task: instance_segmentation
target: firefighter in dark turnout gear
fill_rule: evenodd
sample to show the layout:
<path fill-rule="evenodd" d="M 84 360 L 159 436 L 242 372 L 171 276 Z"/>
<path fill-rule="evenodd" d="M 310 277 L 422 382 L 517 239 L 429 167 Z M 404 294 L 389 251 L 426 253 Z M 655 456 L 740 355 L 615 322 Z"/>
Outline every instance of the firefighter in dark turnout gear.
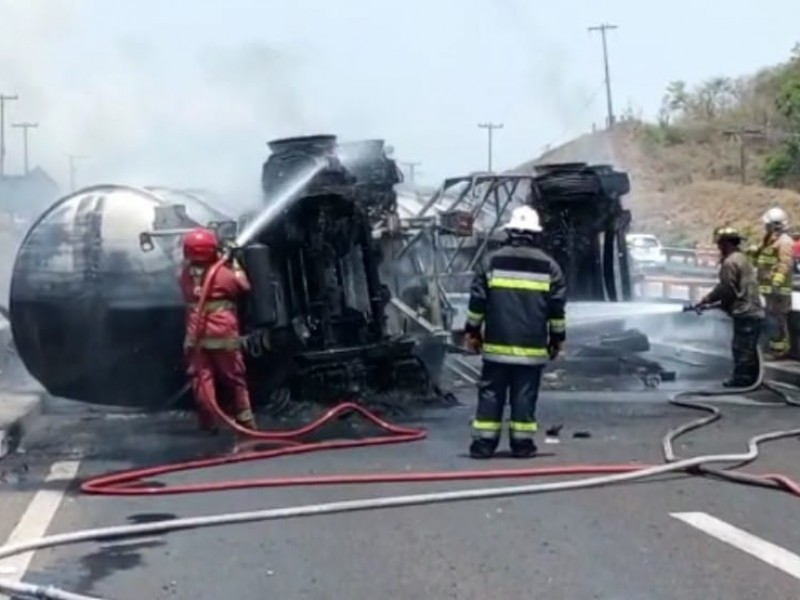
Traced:
<path fill-rule="evenodd" d="M 749 387 L 757 381 L 759 368 L 758 353 L 759 338 L 765 315 L 759 292 L 758 279 L 756 270 L 740 248 L 742 237 L 736 229 L 726 227 L 715 230 L 715 239 L 721 254 L 719 282 L 700 302 L 701 307 L 717 305 L 733 319 L 732 352 L 734 361 L 733 376 L 722 384 L 726 387 Z"/>
<path fill-rule="evenodd" d="M 513 456 L 523 458 L 536 454 L 534 435 L 537 429 L 536 408 L 542 372 L 545 364 L 559 354 L 566 336 L 565 321 L 566 287 L 562 271 L 555 260 L 538 247 L 541 230 L 539 216 L 533 208 L 525 206 L 515 209 L 507 226 L 508 240 L 506 245 L 486 255 L 476 271 L 472 285 L 465 328 L 467 345 L 475 352 L 482 350 L 483 364 L 476 415 L 472 424 L 473 438 L 469 454 L 474 458 L 487 458 L 493 455 L 500 441 L 505 399 L 510 396 L 511 416 L 509 429 L 510 445 Z"/>

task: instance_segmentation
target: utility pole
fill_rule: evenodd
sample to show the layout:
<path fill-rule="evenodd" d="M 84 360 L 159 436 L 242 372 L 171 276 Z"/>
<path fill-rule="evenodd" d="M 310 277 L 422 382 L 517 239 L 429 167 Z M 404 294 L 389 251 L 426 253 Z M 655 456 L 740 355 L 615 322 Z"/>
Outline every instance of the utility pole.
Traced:
<path fill-rule="evenodd" d="M 614 127 L 615 123 L 615 119 L 612 100 L 610 71 L 608 55 L 607 38 L 606 32 L 617 29 L 616 25 L 603 23 L 597 26 L 588 27 L 588 32 L 599 31 L 601 34 L 603 53 L 607 107 L 607 126 L 609 129 Z"/>
<path fill-rule="evenodd" d="M 746 152 L 746 139 L 756 137 L 764 137 L 765 133 L 763 129 L 753 128 L 746 128 L 742 127 L 735 129 L 723 131 L 723 135 L 739 143 L 739 159 L 740 181 L 742 185 L 746 184 L 747 179 L 746 174 L 747 159 Z"/>
<path fill-rule="evenodd" d="M 412 186 L 415 182 L 416 167 L 421 165 L 421 162 L 402 162 L 401 164 L 408 170 L 409 182 Z"/>
<path fill-rule="evenodd" d="M 38 128 L 38 123 L 22 122 L 20 123 L 12 123 L 12 127 L 22 129 L 23 137 L 23 147 L 24 169 L 26 176 L 29 172 L 29 156 L 28 133 L 30 128 Z"/>
<path fill-rule="evenodd" d="M 5 141 L 5 103 L 8 101 L 14 101 L 18 100 L 18 95 L 5 95 L 0 92 L 0 178 L 5 174 L 5 156 L 6 152 Z"/>
<path fill-rule="evenodd" d="M 493 131 L 496 129 L 501 129 L 505 126 L 502 123 L 496 124 L 489 122 L 485 123 L 479 123 L 477 127 L 487 130 L 488 134 L 488 171 L 492 173 L 493 159 Z"/>
<path fill-rule="evenodd" d="M 88 158 L 88 156 L 80 155 L 72 155 L 68 155 L 69 165 L 70 191 L 74 192 L 76 189 L 76 161 L 82 159 Z"/>

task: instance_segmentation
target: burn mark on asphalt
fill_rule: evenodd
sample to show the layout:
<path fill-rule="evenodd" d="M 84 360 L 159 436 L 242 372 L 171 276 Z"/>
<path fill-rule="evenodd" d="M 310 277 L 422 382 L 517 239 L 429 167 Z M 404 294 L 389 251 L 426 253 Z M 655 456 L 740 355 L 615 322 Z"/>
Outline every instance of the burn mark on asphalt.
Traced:
<path fill-rule="evenodd" d="M 118 572 L 133 569 L 139 567 L 143 564 L 142 551 L 163 546 L 165 541 L 150 538 L 134 543 L 107 545 L 100 548 L 96 551 L 81 558 L 80 562 L 85 571 L 79 586 L 79 593 L 89 593 L 97 583 Z"/>
<path fill-rule="evenodd" d="M 137 514 L 131 515 L 126 519 L 130 522 L 135 524 L 144 523 L 150 523 L 170 520 L 178 518 L 177 515 L 170 513 L 139 513 Z"/>

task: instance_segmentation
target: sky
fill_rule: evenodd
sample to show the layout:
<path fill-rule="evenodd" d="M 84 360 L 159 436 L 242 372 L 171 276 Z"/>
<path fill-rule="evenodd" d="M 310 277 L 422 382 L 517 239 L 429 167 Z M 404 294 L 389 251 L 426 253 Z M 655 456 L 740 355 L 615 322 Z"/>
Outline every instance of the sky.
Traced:
<path fill-rule="evenodd" d="M 717 75 L 740 76 L 786 59 L 800 37 L 790 0 L 675 0 L 657 3 L 628 0 L 406 0 L 402 2 L 361 0 L 0 0 L 0 93 L 20 96 L 6 105 L 6 173 L 22 170 L 22 134 L 9 123 L 34 120 L 40 126 L 30 132 L 30 158 L 67 186 L 69 154 L 86 156 L 76 162 L 79 186 L 101 182 L 207 188 L 246 199 L 257 194 L 261 164 L 268 154 L 266 142 L 278 137 L 331 132 L 343 139 L 383 138 L 393 147 L 396 160 L 418 162 L 417 181 L 434 186 L 446 177 L 487 168 L 487 131 L 476 126 L 482 121 L 504 124 L 494 135 L 494 169 L 512 168 L 539 155 L 546 146 L 559 144 L 605 123 L 605 97 L 601 39 L 586 28 L 606 22 L 619 27 L 608 34 L 613 99 L 617 113 L 629 107 L 646 118 L 656 115 L 667 83 L 680 78 L 693 84 Z"/>

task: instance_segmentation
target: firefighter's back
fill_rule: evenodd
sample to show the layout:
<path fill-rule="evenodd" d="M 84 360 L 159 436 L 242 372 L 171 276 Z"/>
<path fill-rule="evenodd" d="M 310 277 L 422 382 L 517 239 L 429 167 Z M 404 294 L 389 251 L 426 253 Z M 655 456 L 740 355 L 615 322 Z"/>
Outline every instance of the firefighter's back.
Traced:
<path fill-rule="evenodd" d="M 509 244 L 487 255 L 484 261 L 487 289 L 486 326 L 484 352 L 485 359 L 520 364 L 543 364 L 547 359 L 549 296 L 553 278 L 557 270 L 554 259 L 540 248 L 528 245 Z"/>

